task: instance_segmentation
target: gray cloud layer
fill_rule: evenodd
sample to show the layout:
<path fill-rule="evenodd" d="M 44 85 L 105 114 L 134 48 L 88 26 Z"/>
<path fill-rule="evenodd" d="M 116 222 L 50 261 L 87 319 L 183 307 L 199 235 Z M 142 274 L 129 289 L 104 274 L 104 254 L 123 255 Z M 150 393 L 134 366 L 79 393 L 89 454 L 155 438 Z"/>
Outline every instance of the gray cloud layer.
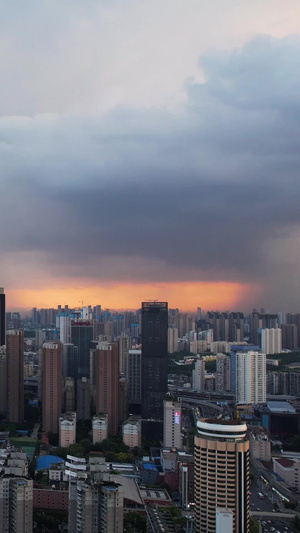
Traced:
<path fill-rule="evenodd" d="M 3 117 L 0 121 L 0 222 L 3 229 L 0 234 L 2 257 L 19 252 L 33 253 L 42 252 L 45 267 L 53 275 L 89 276 L 98 279 L 129 279 L 147 281 L 192 280 L 223 280 L 262 283 L 264 289 L 260 303 L 278 308 L 296 309 L 298 304 L 297 292 L 299 288 L 300 182 L 299 178 L 300 98 L 300 41 L 297 36 L 278 40 L 261 36 L 232 53 L 207 55 L 200 60 L 207 80 L 203 84 L 187 83 L 188 101 L 173 113 L 164 109 L 115 109 L 101 116 L 39 115 L 33 117 Z"/>

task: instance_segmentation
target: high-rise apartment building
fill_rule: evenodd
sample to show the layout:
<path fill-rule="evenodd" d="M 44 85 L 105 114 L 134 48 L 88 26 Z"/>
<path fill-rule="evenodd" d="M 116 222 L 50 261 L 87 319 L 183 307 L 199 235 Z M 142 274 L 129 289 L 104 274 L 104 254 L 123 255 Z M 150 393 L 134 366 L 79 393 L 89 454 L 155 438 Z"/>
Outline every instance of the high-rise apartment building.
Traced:
<path fill-rule="evenodd" d="M 230 358 L 224 354 L 218 353 L 216 357 L 216 363 L 215 384 L 215 388 L 216 392 L 223 392 L 230 391 L 231 386 L 230 381 L 231 374 L 230 371 Z"/>
<path fill-rule="evenodd" d="M 4 476 L 0 480 L 0 531 L 3 533 L 32 533 L 33 529 L 33 481 L 25 478 Z"/>
<path fill-rule="evenodd" d="M 62 412 L 71 412 L 75 410 L 75 388 L 74 379 L 70 377 L 68 377 L 62 380 Z"/>
<path fill-rule="evenodd" d="M 120 426 L 128 417 L 129 413 L 129 380 L 123 375 L 122 375 L 119 380 L 119 407 L 118 411 L 119 415 L 119 422 Z"/>
<path fill-rule="evenodd" d="M 91 361 L 94 392 L 94 402 L 96 413 L 104 413 L 108 415 L 108 435 L 113 436 L 118 432 L 119 416 L 119 351 L 118 342 L 109 343 L 105 342 L 100 342 L 95 350 L 91 350 Z"/>
<path fill-rule="evenodd" d="M 6 323 L 5 302 L 5 296 L 4 289 L 0 287 L 0 346 L 5 345 L 5 341 L 6 337 L 5 338 L 6 332 Z"/>
<path fill-rule="evenodd" d="M 113 482 L 107 482 L 99 483 L 87 481 L 72 481 L 69 485 L 69 533 L 89 533 L 98 531 L 108 533 L 123 533 L 123 486 Z"/>
<path fill-rule="evenodd" d="M 76 443 L 76 412 L 70 412 L 64 414 L 59 417 L 59 446 L 68 448 L 72 444 Z"/>
<path fill-rule="evenodd" d="M 249 404 L 266 403 L 266 354 L 255 351 L 251 351 L 247 352 L 236 352 L 236 404 Z"/>
<path fill-rule="evenodd" d="M 57 319 L 59 330 L 59 338 L 62 343 L 62 344 L 66 344 L 70 343 L 71 331 L 71 320 L 69 314 L 64 312 L 58 315 Z"/>
<path fill-rule="evenodd" d="M 23 422 L 24 416 L 24 330 L 9 330 L 6 335 L 6 371 L 7 393 L 7 420 L 11 422 Z"/>
<path fill-rule="evenodd" d="M 43 399 L 42 403 L 43 411 L 43 429 L 46 433 L 51 432 L 58 434 L 59 426 L 59 418 L 61 414 L 62 404 L 62 346 L 60 342 L 46 342 L 40 351 L 42 370 L 42 395 Z"/>
<path fill-rule="evenodd" d="M 124 512 L 123 510 L 124 492 L 123 486 L 116 483 L 111 482 L 109 483 L 103 483 L 100 490 L 101 512 L 101 531 L 109 533 L 123 533 Z"/>
<path fill-rule="evenodd" d="M 178 464 L 178 490 L 181 503 L 183 509 L 190 509 L 190 503 L 194 503 L 194 459 L 193 455 L 188 456 L 185 454 L 180 457 Z"/>
<path fill-rule="evenodd" d="M 233 516 L 233 533 L 249 533 L 249 441 L 247 437 L 247 425 L 236 420 L 227 421 L 215 419 L 202 419 L 197 422 L 198 433 L 195 437 L 195 485 L 194 490 L 195 504 L 195 533 L 216 533 L 216 518 L 218 509 L 232 510 Z"/>
<path fill-rule="evenodd" d="M 123 441 L 130 449 L 137 447 L 141 447 L 141 421 L 140 417 L 131 416 L 124 422 L 122 427 Z"/>
<path fill-rule="evenodd" d="M 250 314 L 250 342 L 260 345 L 260 333 L 261 329 L 278 328 L 278 315 L 276 314 L 259 313 L 255 311 Z"/>
<path fill-rule="evenodd" d="M 56 325 L 56 320 L 57 310 L 53 308 L 48 308 L 46 309 L 40 309 L 40 323 L 42 327 L 52 327 Z"/>
<path fill-rule="evenodd" d="M 131 338 L 127 335 L 123 335 L 118 337 L 119 347 L 119 370 L 120 374 L 125 374 L 126 370 L 127 360 L 128 356 L 128 352 L 130 348 Z"/>
<path fill-rule="evenodd" d="M 128 353 L 126 365 L 125 374 L 129 381 L 129 404 L 141 405 L 141 386 L 142 358 L 142 354 L 141 350 L 137 349 L 129 349 Z"/>
<path fill-rule="evenodd" d="M 299 329 L 297 325 L 295 324 L 282 324 L 281 328 L 282 332 L 282 348 L 284 349 L 295 350 L 298 348 L 299 344 Z"/>
<path fill-rule="evenodd" d="M 173 353 L 178 351 L 178 329 L 174 326 L 169 326 L 168 329 L 168 351 L 169 353 Z"/>
<path fill-rule="evenodd" d="M 16 330 L 21 328 L 21 318 L 20 313 L 16 312 L 12 313 L 10 312 L 6 312 L 6 330 L 11 330 L 15 329 Z"/>
<path fill-rule="evenodd" d="M 266 328 L 261 330 L 261 350 L 268 355 L 276 354 L 282 352 L 282 328 Z"/>
<path fill-rule="evenodd" d="M 143 302 L 142 305 L 142 418 L 149 419 L 163 420 L 163 401 L 168 389 L 167 385 L 168 367 L 168 306 L 167 302 Z"/>
<path fill-rule="evenodd" d="M 91 395 L 90 380 L 86 378 L 81 378 L 77 383 L 77 420 L 85 420 L 90 419 L 91 411 Z"/>
<path fill-rule="evenodd" d="M 205 390 L 205 362 L 203 358 L 200 358 L 195 361 L 195 366 L 192 372 L 192 388 L 195 390 L 200 392 Z"/>
<path fill-rule="evenodd" d="M 213 331 L 213 337 L 215 341 L 228 341 L 229 326 L 229 322 L 228 313 L 224 312 L 225 313 L 215 312 L 207 312 L 207 319 L 209 326 Z"/>
<path fill-rule="evenodd" d="M 164 401 L 164 433 L 163 446 L 172 448 L 175 447 L 181 450 L 182 446 L 182 435 L 181 430 L 182 426 L 181 419 L 181 401 L 176 398 L 170 397 L 172 396 L 167 396 Z"/>
<path fill-rule="evenodd" d="M 244 337 L 244 314 L 240 312 L 231 312 L 229 315 L 229 325 L 228 338 L 229 342 L 242 342 Z"/>
<path fill-rule="evenodd" d="M 6 416 L 7 412 L 7 389 L 6 366 L 6 346 L 4 345 L 5 346 L 0 346 L 0 414 Z"/>
<path fill-rule="evenodd" d="M 103 414 L 99 415 L 93 416 L 92 421 L 92 426 L 93 444 L 100 443 L 104 440 L 108 438 L 108 415 L 106 414 Z"/>
<path fill-rule="evenodd" d="M 231 345 L 230 350 L 230 369 L 231 375 L 230 379 L 231 391 L 232 393 L 236 393 L 237 382 L 236 369 L 236 356 L 237 352 L 241 352 L 243 351 L 247 352 L 251 350 L 257 351 L 261 348 L 258 345 L 254 345 L 248 344 L 245 342 L 242 343 L 238 343 Z"/>

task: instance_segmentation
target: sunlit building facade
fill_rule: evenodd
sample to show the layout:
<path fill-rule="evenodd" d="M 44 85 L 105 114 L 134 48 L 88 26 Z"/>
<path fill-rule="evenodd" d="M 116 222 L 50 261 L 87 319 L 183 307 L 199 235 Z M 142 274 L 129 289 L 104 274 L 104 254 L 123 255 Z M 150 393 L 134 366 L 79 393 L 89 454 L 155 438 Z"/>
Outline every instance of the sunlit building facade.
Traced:
<path fill-rule="evenodd" d="M 217 509 L 227 509 L 233 512 L 233 533 L 249 533 L 249 441 L 247 437 L 247 425 L 238 421 L 231 420 L 227 421 L 215 419 L 202 419 L 197 422 L 198 433 L 195 437 L 195 484 L 194 488 L 195 508 L 195 533 L 216 533 L 216 519 Z"/>

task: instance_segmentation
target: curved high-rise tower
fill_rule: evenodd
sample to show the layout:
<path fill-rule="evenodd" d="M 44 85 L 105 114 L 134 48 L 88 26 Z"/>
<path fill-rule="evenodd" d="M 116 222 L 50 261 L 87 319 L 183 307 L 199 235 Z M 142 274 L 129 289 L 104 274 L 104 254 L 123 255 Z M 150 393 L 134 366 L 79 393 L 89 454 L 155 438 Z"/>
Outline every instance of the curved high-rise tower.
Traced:
<path fill-rule="evenodd" d="M 195 533 L 218 533 L 216 526 L 216 516 L 217 510 L 232 512 L 233 524 L 233 533 L 249 533 L 249 441 L 247 437 L 247 425 L 237 420 L 202 419 L 197 422 L 198 435 L 195 436 L 195 496 L 196 510 Z"/>

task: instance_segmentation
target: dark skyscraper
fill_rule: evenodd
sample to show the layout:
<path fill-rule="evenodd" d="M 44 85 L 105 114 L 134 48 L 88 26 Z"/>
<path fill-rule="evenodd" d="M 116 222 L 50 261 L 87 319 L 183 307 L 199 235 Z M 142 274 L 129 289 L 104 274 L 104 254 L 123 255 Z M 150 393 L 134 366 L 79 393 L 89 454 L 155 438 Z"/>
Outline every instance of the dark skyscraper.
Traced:
<path fill-rule="evenodd" d="M 7 395 L 7 420 L 10 422 L 19 423 L 23 422 L 24 416 L 24 330 L 8 330 L 6 337 L 6 373 Z"/>
<path fill-rule="evenodd" d="M 5 304 L 5 298 L 4 289 L 0 287 L 0 346 L 5 345 L 6 323 Z"/>
<path fill-rule="evenodd" d="M 62 347 L 61 343 L 56 341 L 54 342 L 51 341 L 44 344 L 40 352 L 40 364 L 42 368 L 43 394 L 43 429 L 46 433 L 51 432 L 58 434 L 59 429 L 59 419 L 62 409 Z"/>
<path fill-rule="evenodd" d="M 78 347 L 78 373 L 77 375 L 78 379 L 83 377 L 90 378 L 90 354 L 91 342 L 93 339 L 93 327 L 90 321 L 82 320 L 74 320 L 71 325 L 71 342 L 73 345 Z"/>
<path fill-rule="evenodd" d="M 167 302 L 143 302 L 142 305 L 142 418 L 149 419 L 163 420 L 163 403 L 165 395 L 167 391 L 168 361 L 168 306 Z"/>
<path fill-rule="evenodd" d="M 75 387 L 76 387 L 78 376 L 78 369 L 79 363 L 78 358 L 79 348 L 70 343 L 66 343 L 62 345 L 63 349 L 62 354 L 62 378 L 72 377 L 74 379 Z"/>

